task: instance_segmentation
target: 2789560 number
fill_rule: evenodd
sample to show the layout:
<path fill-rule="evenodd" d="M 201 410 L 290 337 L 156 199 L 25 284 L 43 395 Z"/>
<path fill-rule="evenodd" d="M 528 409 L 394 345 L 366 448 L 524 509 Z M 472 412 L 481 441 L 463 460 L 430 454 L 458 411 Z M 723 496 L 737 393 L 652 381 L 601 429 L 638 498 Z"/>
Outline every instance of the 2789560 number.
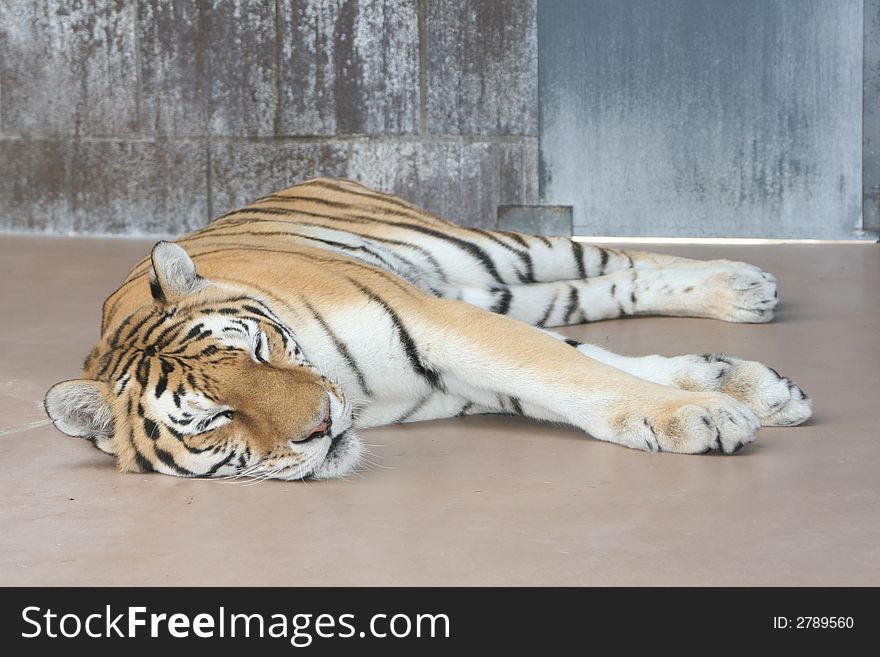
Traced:
<path fill-rule="evenodd" d="M 852 617 L 817 617 L 807 616 L 805 617 L 797 617 L 795 627 L 798 629 L 850 629 L 854 626 L 854 621 Z"/>

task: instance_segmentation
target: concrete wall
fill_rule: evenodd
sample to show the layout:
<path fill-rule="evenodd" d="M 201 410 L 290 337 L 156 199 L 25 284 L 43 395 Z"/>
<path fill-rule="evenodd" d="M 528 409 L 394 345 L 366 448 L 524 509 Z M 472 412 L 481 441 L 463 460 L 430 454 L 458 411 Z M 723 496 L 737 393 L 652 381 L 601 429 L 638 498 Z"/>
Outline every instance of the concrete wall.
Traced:
<path fill-rule="evenodd" d="M 536 0 L 271 0 L 259 3 L 240 0 L 94 0 L 12 0 L 0 3 L 0 229 L 59 232 L 176 233 L 202 226 L 215 216 L 280 187 L 319 175 L 348 176 L 403 196 L 449 218 L 478 226 L 494 226 L 497 205 L 537 202 L 537 77 Z"/>

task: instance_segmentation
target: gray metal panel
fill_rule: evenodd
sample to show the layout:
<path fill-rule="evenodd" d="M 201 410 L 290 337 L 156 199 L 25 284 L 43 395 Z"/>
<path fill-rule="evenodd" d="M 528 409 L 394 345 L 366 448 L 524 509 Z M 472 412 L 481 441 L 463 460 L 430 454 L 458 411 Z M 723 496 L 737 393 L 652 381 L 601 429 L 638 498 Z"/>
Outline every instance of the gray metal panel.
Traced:
<path fill-rule="evenodd" d="M 531 205 L 499 205 L 498 210 L 497 228 L 501 230 L 548 236 L 572 236 L 572 206 Z"/>
<path fill-rule="evenodd" d="M 541 181 L 544 202 L 574 205 L 575 233 L 628 236 L 739 236 L 849 238 L 860 227 L 862 186 L 861 133 L 863 0 L 587 0 L 545 0 L 539 3 L 539 68 L 541 115 Z"/>
<path fill-rule="evenodd" d="M 865 0 L 864 35 L 864 58 L 863 81 L 864 87 L 863 110 L 863 182 L 864 194 L 863 221 L 865 230 L 880 231 L 880 0 Z"/>

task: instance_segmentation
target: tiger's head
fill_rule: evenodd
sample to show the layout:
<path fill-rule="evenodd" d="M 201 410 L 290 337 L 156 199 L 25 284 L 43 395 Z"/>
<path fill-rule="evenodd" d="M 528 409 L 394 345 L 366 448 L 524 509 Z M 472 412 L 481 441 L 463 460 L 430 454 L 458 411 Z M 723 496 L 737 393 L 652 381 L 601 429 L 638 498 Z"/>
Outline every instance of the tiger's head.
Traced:
<path fill-rule="evenodd" d="M 177 243 L 159 242 L 151 253 L 150 290 L 154 301 L 133 312 L 92 350 L 83 367 L 86 378 L 58 383 L 46 393 L 45 409 L 57 428 L 68 435 L 86 438 L 102 451 L 115 456 L 121 471 L 162 473 L 192 477 L 236 476 L 284 479 L 341 477 L 356 468 L 363 447 L 351 429 L 351 408 L 340 388 L 315 369 L 298 343 L 295 332 L 262 300 L 226 284 L 201 278 L 191 257 Z"/>

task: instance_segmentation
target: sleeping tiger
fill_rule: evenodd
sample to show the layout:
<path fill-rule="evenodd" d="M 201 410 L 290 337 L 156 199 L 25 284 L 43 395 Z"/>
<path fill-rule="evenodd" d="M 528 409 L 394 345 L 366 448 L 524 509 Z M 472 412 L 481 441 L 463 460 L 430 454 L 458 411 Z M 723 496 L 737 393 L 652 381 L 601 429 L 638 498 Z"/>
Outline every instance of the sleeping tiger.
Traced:
<path fill-rule="evenodd" d="M 724 260 L 703 261 L 588 245 L 573 240 L 457 226 L 402 200 L 347 180 L 315 179 L 263 198 L 173 242 L 159 242 L 104 303 L 100 340 L 85 360 L 83 378 L 53 385 L 45 399 L 46 412 L 63 433 L 84 438 L 117 459 L 119 470 L 193 477 L 239 476 L 285 479 L 342 477 L 356 468 L 363 450 L 356 430 L 379 425 L 485 413 L 510 414 L 574 425 L 595 438 L 646 451 L 731 454 L 753 440 L 760 425 L 795 425 L 811 417 L 811 402 L 797 385 L 763 364 L 718 354 L 627 357 L 550 332 L 547 327 L 641 314 L 707 317 L 734 322 L 770 322 L 777 299 L 775 278 L 752 265 Z"/>

